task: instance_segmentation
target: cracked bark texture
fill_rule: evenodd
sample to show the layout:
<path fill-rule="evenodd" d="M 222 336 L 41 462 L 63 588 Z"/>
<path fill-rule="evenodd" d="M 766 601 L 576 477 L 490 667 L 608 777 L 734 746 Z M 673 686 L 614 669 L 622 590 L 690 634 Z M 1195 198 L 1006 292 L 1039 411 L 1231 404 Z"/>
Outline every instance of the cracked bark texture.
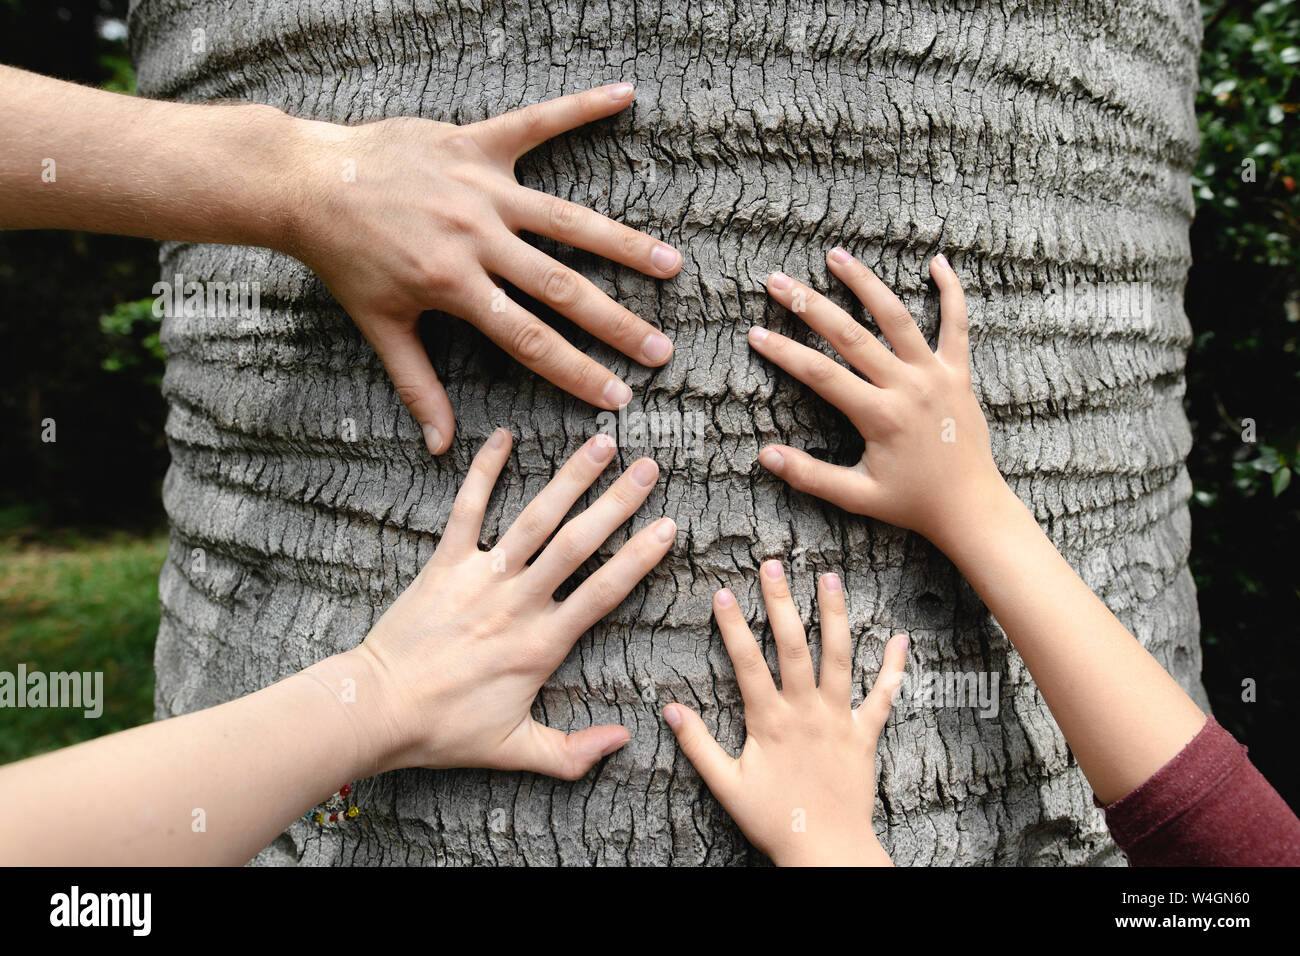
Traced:
<path fill-rule="evenodd" d="M 334 831 L 297 823 L 258 860 L 320 864 L 743 864 L 761 861 L 701 784 L 657 713 L 671 699 L 694 705 L 734 753 L 743 739 L 743 707 L 709 613 L 711 592 L 727 585 L 757 614 L 756 566 L 770 556 L 793 562 L 793 589 L 808 622 L 815 574 L 839 570 L 850 597 L 858 677 L 870 682 L 890 632 L 912 634 L 911 670 L 999 672 L 1000 715 L 900 705 L 881 741 L 876 828 L 898 864 L 1105 864 L 1121 862 L 1079 771 L 1018 656 L 955 569 L 921 539 L 791 492 L 756 465 L 757 449 L 775 439 L 845 462 L 862 447 L 843 417 L 747 349 L 745 331 L 756 322 L 811 340 L 802 325 L 768 303 L 761 280 L 776 267 L 850 302 L 829 280 L 823 250 L 842 242 L 904 297 L 933 343 L 938 303 L 924 275 L 927 258 L 943 250 L 962 274 L 970 301 L 975 386 L 990 418 L 997 461 L 1068 559 L 1155 656 L 1203 703 L 1195 594 L 1190 572 L 1183 363 L 1191 333 L 1182 306 L 1197 136 L 1192 107 L 1201 20 L 1192 2 L 858 3 L 835 9 L 799 2 L 438 3 L 138 0 L 129 16 L 142 93 L 170 99 L 262 101 L 303 117 L 353 123 L 405 114 L 463 123 L 609 80 L 635 80 L 639 98 L 629 113 L 560 138 L 520 162 L 520 182 L 604 211 L 685 251 L 683 273 L 662 283 L 575 251 L 542 243 L 673 337 L 677 355 L 665 370 L 647 371 L 562 322 L 565 332 L 635 387 L 633 410 L 705 414 L 709 430 L 703 446 L 650 449 L 665 472 L 637 524 L 666 513 L 680 524 L 680 545 L 609 619 L 584 638 L 539 695 L 537 713 L 560 728 L 622 721 L 632 742 L 576 784 L 511 773 L 402 771 L 374 782 L 361 825 Z M 453 452 L 433 462 L 372 353 L 317 280 L 297 262 L 257 249 L 165 244 L 163 276 L 262 283 L 258 321 L 169 318 L 164 325 L 172 464 L 164 486 L 173 544 L 159 584 L 164 612 L 156 653 L 159 718 L 227 701 L 355 644 L 431 553 L 474 448 L 496 423 L 512 427 L 518 444 L 484 526 L 486 546 L 597 425 L 597 412 L 530 375 L 458 319 L 426 317 L 426 339 L 459 416 Z M 341 440 L 343 420 L 356 422 L 357 441 Z M 624 465 L 646 449 L 622 447 Z"/>

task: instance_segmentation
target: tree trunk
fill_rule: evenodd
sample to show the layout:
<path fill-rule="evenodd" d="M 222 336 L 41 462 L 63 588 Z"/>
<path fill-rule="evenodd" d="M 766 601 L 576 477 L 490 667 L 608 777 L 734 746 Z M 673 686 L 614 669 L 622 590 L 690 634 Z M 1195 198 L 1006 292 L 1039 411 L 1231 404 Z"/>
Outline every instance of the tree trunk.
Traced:
<path fill-rule="evenodd" d="M 854 460 L 862 446 L 841 415 L 747 349 L 746 330 L 756 322 L 811 340 L 803 325 L 768 302 L 762 278 L 779 268 L 849 302 L 824 268 L 825 249 L 842 242 L 903 297 L 933 342 L 938 308 L 924 264 L 942 250 L 962 275 L 971 305 L 974 376 L 1002 470 L 1085 580 L 1203 706 L 1195 592 L 1190 572 L 1183 364 L 1191 333 L 1182 307 L 1197 136 L 1192 108 L 1201 22 L 1194 2 L 1099 4 L 1070 0 L 949 7 L 913 0 L 839 5 L 723 0 L 587 4 L 138 0 L 130 17 L 141 92 L 155 97 L 266 102 L 296 115 L 348 123 L 407 114 L 462 123 L 609 80 L 634 80 L 639 98 L 629 113 L 561 138 L 520 162 L 519 181 L 595 208 L 684 250 L 682 275 L 662 283 L 566 248 L 546 246 L 673 337 L 677 354 L 666 370 L 647 371 L 564 323 L 571 339 L 626 377 L 636 393 L 631 411 L 704 415 L 706 440 L 647 448 L 622 434 L 621 461 L 652 453 L 665 471 L 638 522 L 665 514 L 678 521 L 681 543 L 612 616 L 583 639 L 539 695 L 538 711 L 560 728 L 622 721 L 633 740 L 576 784 L 512 773 L 403 771 L 363 785 L 364 821 L 344 830 L 298 822 L 259 858 L 262 862 L 441 864 L 741 864 L 761 861 L 680 754 L 658 711 L 672 699 L 691 704 L 737 753 L 744 719 L 730 665 L 710 619 L 713 590 L 731 586 L 753 618 L 762 611 L 754 573 L 763 558 L 785 559 L 804 620 L 811 622 L 814 575 L 832 569 L 844 575 L 856 640 L 855 675 L 869 684 L 891 632 L 911 633 L 910 671 L 998 674 L 998 715 L 904 699 L 882 738 L 876 828 L 898 864 L 1089 864 L 1121 862 L 1085 782 L 1018 656 L 956 570 L 922 539 L 791 492 L 755 463 L 764 442 L 785 441 L 838 461 Z M 159 583 L 164 612 L 156 653 L 159 718 L 242 696 L 357 641 L 431 554 L 473 451 L 494 425 L 510 426 L 518 443 L 484 527 L 489 544 L 598 424 L 598 412 L 525 372 L 464 322 L 428 316 L 425 338 L 459 416 L 453 452 L 434 461 L 371 352 L 320 283 L 299 263 L 258 249 L 165 244 L 163 277 L 261 283 L 259 319 L 166 319 L 171 552 Z"/>

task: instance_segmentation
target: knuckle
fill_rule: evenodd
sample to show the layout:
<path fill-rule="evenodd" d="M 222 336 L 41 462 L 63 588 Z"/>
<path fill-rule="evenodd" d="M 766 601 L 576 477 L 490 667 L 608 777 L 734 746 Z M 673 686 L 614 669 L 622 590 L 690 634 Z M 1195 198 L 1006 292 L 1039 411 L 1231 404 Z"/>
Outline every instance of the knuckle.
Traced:
<path fill-rule="evenodd" d="M 543 133 L 546 119 L 546 111 L 543 104 L 534 104 L 517 111 L 515 126 L 515 133 L 519 138 L 529 141 L 533 141 L 539 138 Z"/>
<path fill-rule="evenodd" d="M 580 779 L 584 776 L 585 772 L 584 768 L 580 766 L 574 757 L 570 756 L 565 758 L 563 767 L 559 775 L 560 779 L 570 782 L 574 782 Z"/>
<path fill-rule="evenodd" d="M 733 667 L 738 674 L 749 677 L 769 673 L 767 664 L 756 646 L 751 652 L 740 653 L 733 661 Z"/>
<path fill-rule="evenodd" d="M 590 589 L 591 601 L 594 606 L 601 609 L 606 613 L 616 607 L 622 600 L 624 595 L 614 581 L 608 577 L 595 577 L 590 580 Z"/>
<path fill-rule="evenodd" d="M 459 127 L 453 127 L 450 131 L 446 132 L 441 139 L 441 145 L 448 154 L 457 158 L 469 158 L 477 155 L 479 151 L 478 143 L 472 134 Z"/>
<path fill-rule="evenodd" d="M 849 670 L 852 665 L 852 654 L 846 649 L 837 647 L 829 653 L 829 660 L 832 667 L 838 670 Z"/>
<path fill-rule="evenodd" d="M 477 516 L 478 512 L 478 508 L 477 503 L 459 496 L 453 503 L 451 510 L 450 517 L 451 522 L 463 523 L 471 520 Z"/>
<path fill-rule="evenodd" d="M 932 407 L 939 403 L 940 397 L 940 391 L 935 382 L 926 377 L 913 379 L 908 388 L 914 402 L 926 408 Z"/>
<path fill-rule="evenodd" d="M 576 395 L 598 395 L 602 392 L 605 381 L 609 376 L 609 372 L 602 366 L 590 360 L 584 360 L 575 368 L 569 372 L 567 390 Z"/>
<path fill-rule="evenodd" d="M 835 381 L 840 371 L 840 367 L 826 356 L 809 356 L 805 369 L 806 381 L 811 385 L 828 385 Z"/>
<path fill-rule="evenodd" d="M 578 299 L 580 292 L 580 284 L 576 275 L 570 270 L 562 266 L 555 266 L 548 270 L 543 280 L 544 293 L 547 303 L 556 306 L 570 306 Z"/>
<path fill-rule="evenodd" d="M 549 533 L 551 529 L 541 514 L 536 511 L 526 510 L 516 521 L 517 527 L 527 541 L 543 540 Z"/>
<path fill-rule="evenodd" d="M 413 407 L 420 399 L 422 394 L 418 386 L 410 384 L 395 384 L 394 387 L 397 394 L 403 403 L 409 408 Z"/>
<path fill-rule="evenodd" d="M 452 205 L 440 210 L 439 217 L 443 228 L 445 232 L 457 234 L 468 234 L 477 231 L 480 220 L 479 214 L 474 210 L 458 205 Z"/>
<path fill-rule="evenodd" d="M 575 565 L 582 563 L 591 553 L 591 549 L 580 530 L 570 527 L 561 531 L 554 540 L 557 555 L 564 564 Z"/>
<path fill-rule="evenodd" d="M 869 334 L 865 327 L 848 316 L 841 324 L 836 335 L 836 345 L 848 349 L 857 349 L 864 345 Z"/>
<path fill-rule="evenodd" d="M 513 333 L 510 341 L 512 353 L 525 364 L 541 362 L 550 353 L 550 341 L 547 329 L 538 321 L 529 321 L 520 325 Z"/>
<path fill-rule="evenodd" d="M 892 326 L 901 327 L 914 323 L 909 313 L 905 308 L 900 305 L 893 305 L 883 310 L 881 318 Z"/>
<path fill-rule="evenodd" d="M 620 232 L 620 246 L 625 257 L 631 259 L 640 257 L 645 245 L 644 236 L 632 229 L 622 228 Z"/>
<path fill-rule="evenodd" d="M 485 456 L 481 455 L 476 455 L 469 467 L 469 472 L 490 481 L 494 481 L 498 472 L 489 463 Z"/>
<path fill-rule="evenodd" d="M 884 434 L 896 434 L 902 430 L 905 424 L 905 418 L 892 401 L 882 400 L 874 410 L 873 419 L 873 428 Z"/>
<path fill-rule="evenodd" d="M 644 334 L 643 324 L 639 317 L 620 306 L 612 304 L 613 315 L 609 323 L 608 330 L 609 342 L 631 342 L 640 337 L 639 333 Z"/>
<path fill-rule="evenodd" d="M 582 209 L 575 204 L 553 196 L 549 201 L 548 218 L 551 226 L 557 235 L 562 236 L 570 235 L 577 230 L 582 220 Z"/>
<path fill-rule="evenodd" d="M 787 466 L 791 474 L 790 483 L 800 490 L 816 496 L 820 496 L 821 484 L 817 471 L 810 463 L 802 459 L 796 459 Z"/>
<path fill-rule="evenodd" d="M 638 489 L 631 480 L 629 476 L 625 476 L 623 480 L 613 483 L 608 493 L 612 502 L 622 510 L 636 509 L 648 494 L 648 489 Z"/>
<path fill-rule="evenodd" d="M 436 300 L 450 293 L 455 287 L 457 281 L 450 271 L 435 265 L 431 265 L 421 269 L 420 284 L 420 290 L 428 300 Z"/>

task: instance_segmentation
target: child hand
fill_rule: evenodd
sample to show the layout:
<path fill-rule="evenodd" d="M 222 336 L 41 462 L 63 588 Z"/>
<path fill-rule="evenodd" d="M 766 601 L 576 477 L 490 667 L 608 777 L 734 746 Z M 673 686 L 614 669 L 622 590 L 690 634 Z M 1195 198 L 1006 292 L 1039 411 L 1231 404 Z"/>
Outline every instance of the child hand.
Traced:
<path fill-rule="evenodd" d="M 904 306 L 866 266 L 837 248 L 827 256 L 831 271 L 850 287 L 877 322 L 893 352 L 843 310 L 809 288 L 778 272 L 767 279 L 771 297 L 794 311 L 868 381 L 818 351 L 759 327 L 749 330 L 750 345 L 840 409 L 866 440 L 862 458 L 852 467 L 832 465 L 786 445 L 770 445 L 760 452 L 760 463 L 794 487 L 853 512 L 868 515 L 920 533 L 937 544 L 980 513 L 991 495 L 1010 494 L 992 458 L 987 424 L 972 390 L 969 366 L 968 318 L 959 278 L 941 255 L 931 260 L 930 271 L 940 291 L 941 327 L 937 351 L 932 351 Z"/>
<path fill-rule="evenodd" d="M 888 643 L 881 671 L 865 701 L 855 710 L 851 705 L 852 648 L 845 601 L 838 575 L 826 574 L 818 582 L 822 649 L 820 683 L 816 683 L 806 638 L 779 561 L 768 561 L 759 576 L 778 653 L 782 688 L 777 691 L 761 650 L 729 589 L 716 592 L 713 608 L 744 699 L 747 737 L 740 759 L 732 759 L 713 738 L 698 715 L 676 702 L 663 711 L 684 752 L 711 790 L 753 844 L 779 865 L 890 865 L 871 825 L 875 789 L 874 754 L 905 667 L 907 638 L 899 635 Z"/>
<path fill-rule="evenodd" d="M 567 598 L 559 603 L 551 595 L 642 504 L 657 481 L 659 467 L 649 458 L 638 459 L 599 499 L 548 539 L 573 505 L 614 457 L 614 442 L 605 434 L 588 440 L 523 512 L 490 552 L 478 547 L 486 505 L 511 448 L 510 432 L 498 428 L 477 454 L 461 487 L 439 547 L 417 577 L 375 625 L 357 652 L 368 656 L 379 676 L 379 693 L 394 744 L 382 748 L 389 767 L 479 767 L 532 771 L 571 780 L 581 778 L 599 759 L 623 746 L 631 736 L 625 726 L 598 726 L 567 734 L 536 722 L 529 713 L 538 690 L 584 632 L 613 609 L 667 552 L 677 534 L 674 522 L 664 517 L 639 531 Z"/>
<path fill-rule="evenodd" d="M 573 346 L 557 331 L 506 295 L 496 279 L 505 280 L 633 359 L 651 367 L 668 362 L 672 343 L 657 329 L 610 298 L 586 278 L 519 237 L 521 231 L 547 237 L 615 261 L 658 279 L 677 274 L 683 257 L 667 244 L 575 203 L 522 186 L 513 173 L 519 157 L 562 133 L 621 111 L 634 101 L 631 84 L 615 84 L 539 103 L 463 127 L 409 116 L 351 127 L 311 121 L 301 128 L 302 173 L 294 180 L 293 235 L 285 250 L 307 264 L 325 283 L 381 358 L 399 396 L 423 429 L 429 452 L 440 455 L 450 444 L 454 430 L 454 413 L 419 336 L 418 319 L 425 310 L 440 310 L 470 322 L 523 365 L 582 400 L 604 409 L 617 409 L 631 398 L 630 388 L 612 372 Z"/>

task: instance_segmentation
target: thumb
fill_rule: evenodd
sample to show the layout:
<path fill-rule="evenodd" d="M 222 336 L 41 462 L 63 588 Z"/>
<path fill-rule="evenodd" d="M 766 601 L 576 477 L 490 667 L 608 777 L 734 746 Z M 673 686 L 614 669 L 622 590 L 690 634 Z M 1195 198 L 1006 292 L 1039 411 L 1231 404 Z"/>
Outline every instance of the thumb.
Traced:
<path fill-rule="evenodd" d="M 876 680 L 860 708 L 874 745 L 885 725 L 902 682 L 905 668 L 909 638 L 905 635 L 899 634 L 892 637 L 885 649 L 884 659 Z"/>
<path fill-rule="evenodd" d="M 449 447 L 454 434 L 455 420 L 449 398 L 432 365 L 419 335 L 417 323 L 403 328 L 394 327 L 382 332 L 372 328 L 367 336 L 382 362 L 399 396 L 422 429 L 426 445 L 431 454 L 440 454 Z"/>
<path fill-rule="evenodd" d="M 726 805 L 729 799 L 736 763 L 717 742 L 699 716 L 692 710 L 680 704 L 672 703 L 664 707 L 663 716 L 674 733 L 683 752 L 718 800 Z"/>
<path fill-rule="evenodd" d="M 624 746 L 630 738 L 630 731 L 621 725 L 601 725 L 568 734 L 533 721 L 528 734 L 518 754 L 518 769 L 534 772 L 571 781 L 580 779 L 601 759 Z"/>

